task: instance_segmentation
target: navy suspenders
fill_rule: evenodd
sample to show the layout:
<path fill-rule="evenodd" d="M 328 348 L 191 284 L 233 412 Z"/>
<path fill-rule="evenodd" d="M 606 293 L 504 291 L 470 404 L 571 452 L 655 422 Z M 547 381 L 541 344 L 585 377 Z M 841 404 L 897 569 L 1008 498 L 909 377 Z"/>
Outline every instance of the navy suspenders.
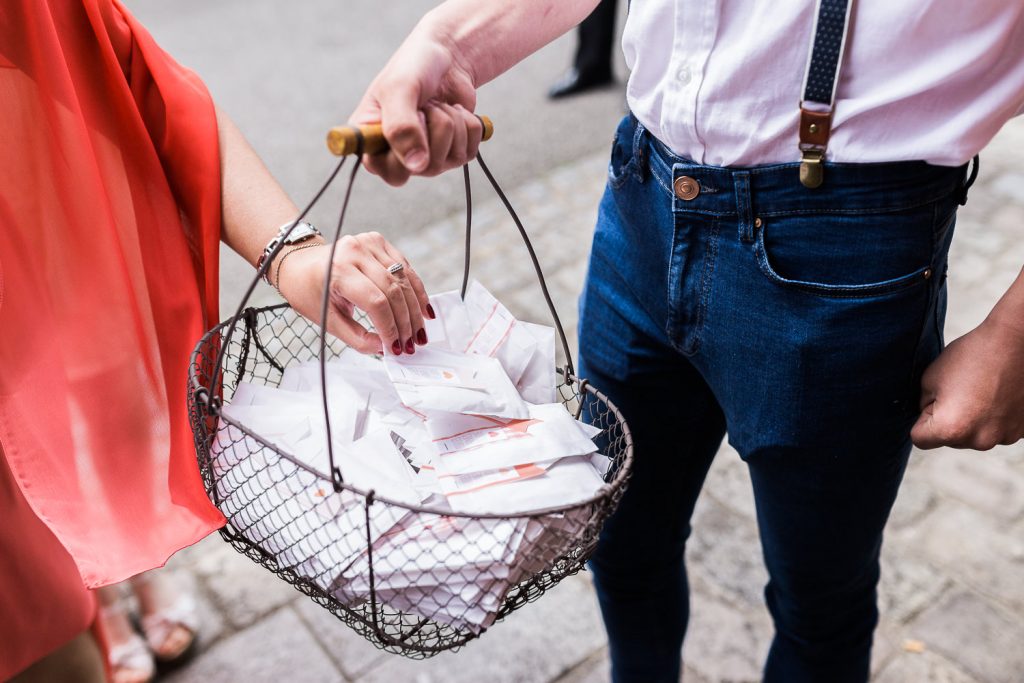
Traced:
<path fill-rule="evenodd" d="M 832 112 L 842 59 L 846 44 L 850 14 L 854 0 L 817 0 L 816 14 L 811 48 L 808 61 L 800 105 L 799 148 L 801 152 L 800 182 L 808 188 L 815 188 L 821 185 L 823 178 L 823 165 L 831 130 Z"/>

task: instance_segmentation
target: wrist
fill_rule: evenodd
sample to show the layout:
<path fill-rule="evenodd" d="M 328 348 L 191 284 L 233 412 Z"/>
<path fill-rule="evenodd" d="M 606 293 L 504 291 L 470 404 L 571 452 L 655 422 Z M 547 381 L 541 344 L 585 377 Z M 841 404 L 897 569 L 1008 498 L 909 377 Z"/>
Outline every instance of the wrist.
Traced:
<path fill-rule="evenodd" d="M 282 279 L 285 274 L 301 271 L 303 266 L 313 262 L 319 263 L 322 256 L 320 247 L 329 246 L 323 239 L 314 239 L 285 248 L 277 255 L 271 264 L 272 275 L 269 279 L 270 284 L 287 299 L 282 287 Z M 290 267 L 285 268 L 286 261 Z M 307 252 L 301 255 L 296 252 Z"/>

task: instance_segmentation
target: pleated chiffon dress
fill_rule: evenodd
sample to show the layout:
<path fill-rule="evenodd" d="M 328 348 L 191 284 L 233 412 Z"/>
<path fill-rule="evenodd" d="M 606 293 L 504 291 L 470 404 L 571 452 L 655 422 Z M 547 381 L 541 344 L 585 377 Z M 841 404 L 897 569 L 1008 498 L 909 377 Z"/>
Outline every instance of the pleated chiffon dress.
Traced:
<path fill-rule="evenodd" d="M 197 339 L 216 322 L 221 200 L 220 164 L 214 104 L 199 78 L 175 62 L 117 0 L 4 0 L 0 5 L 0 615 L 0 680 L 5 680 L 84 631 L 95 618 L 95 604 L 87 588 L 107 585 L 164 564 L 170 555 L 222 526 L 223 518 L 207 499 L 195 459 L 186 406 L 188 356 Z"/>

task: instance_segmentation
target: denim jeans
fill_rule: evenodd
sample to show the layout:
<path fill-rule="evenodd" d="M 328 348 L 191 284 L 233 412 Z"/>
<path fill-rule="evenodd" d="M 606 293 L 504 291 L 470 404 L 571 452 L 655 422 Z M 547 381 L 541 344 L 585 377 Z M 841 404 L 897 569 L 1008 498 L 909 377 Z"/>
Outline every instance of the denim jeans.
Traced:
<path fill-rule="evenodd" d="M 586 286 L 580 301 L 580 373 L 622 410 L 635 438 L 635 466 L 629 489 L 603 531 L 591 565 L 610 644 L 613 681 L 676 682 L 688 616 L 688 588 L 683 556 L 693 508 L 708 469 L 725 433 L 750 470 L 763 555 L 771 579 L 764 592 L 776 631 L 765 668 L 765 681 L 789 683 L 867 681 L 872 634 L 877 622 L 876 591 L 882 533 L 908 460 L 910 428 L 917 416 L 921 373 L 943 348 L 946 261 L 956 210 L 963 193 L 964 169 L 931 166 L 921 162 L 863 165 L 826 164 L 824 185 L 814 190 L 800 185 L 796 164 L 734 169 L 703 166 L 672 154 L 629 116 L 617 128 L 606 191 L 599 212 Z M 684 200 L 673 192 L 674 180 L 692 178 L 688 191 Z"/>

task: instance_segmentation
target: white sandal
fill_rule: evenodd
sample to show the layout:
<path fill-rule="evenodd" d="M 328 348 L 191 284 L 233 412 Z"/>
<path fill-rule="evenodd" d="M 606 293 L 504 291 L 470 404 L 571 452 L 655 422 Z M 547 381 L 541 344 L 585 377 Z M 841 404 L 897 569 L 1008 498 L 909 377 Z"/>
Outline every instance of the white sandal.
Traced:
<path fill-rule="evenodd" d="M 134 671 L 140 674 L 133 679 L 143 681 L 148 683 L 154 679 L 156 672 L 155 660 L 145 640 L 133 630 L 127 640 L 111 647 L 107 651 L 106 655 L 113 681 L 119 680 L 118 672 Z M 103 606 L 99 608 L 101 619 L 128 618 L 129 611 L 127 601 L 122 599 L 111 605 Z"/>
<path fill-rule="evenodd" d="M 140 621 L 141 628 L 157 663 L 161 666 L 176 665 L 184 662 L 193 654 L 196 647 L 199 621 L 196 602 L 192 595 L 180 592 L 173 604 L 165 608 L 143 616 Z M 178 653 L 170 657 L 161 656 L 160 651 L 175 629 L 181 627 L 189 632 L 191 637 L 187 645 Z"/>

